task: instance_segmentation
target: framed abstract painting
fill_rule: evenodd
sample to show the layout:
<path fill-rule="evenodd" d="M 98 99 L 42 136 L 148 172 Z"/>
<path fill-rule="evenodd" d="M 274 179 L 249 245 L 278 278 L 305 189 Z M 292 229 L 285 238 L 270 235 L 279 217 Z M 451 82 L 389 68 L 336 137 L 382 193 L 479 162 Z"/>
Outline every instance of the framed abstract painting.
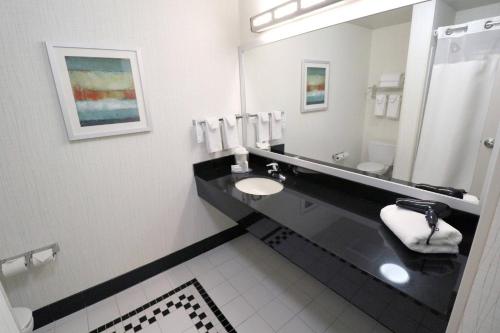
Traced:
<path fill-rule="evenodd" d="M 76 140 L 149 131 L 151 130 L 150 120 L 147 112 L 141 75 L 142 69 L 140 51 L 136 49 L 122 49 L 100 48 L 78 45 L 47 43 L 46 44 L 54 79 L 69 139 Z"/>
<path fill-rule="evenodd" d="M 302 92 L 301 90 L 302 99 L 301 112 L 323 111 L 328 109 L 328 103 L 330 70 L 330 66 L 329 62 L 323 61 L 314 61 L 304 60 L 302 63 Z"/>

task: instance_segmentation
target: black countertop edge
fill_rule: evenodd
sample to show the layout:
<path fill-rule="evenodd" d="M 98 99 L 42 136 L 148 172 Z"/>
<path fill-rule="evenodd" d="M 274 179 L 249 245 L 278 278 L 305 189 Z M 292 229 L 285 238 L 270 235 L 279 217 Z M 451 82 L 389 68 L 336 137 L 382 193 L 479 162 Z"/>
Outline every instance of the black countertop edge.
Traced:
<path fill-rule="evenodd" d="M 270 160 L 256 155 L 250 154 L 250 165 L 254 171 L 249 175 L 231 175 L 230 165 L 234 163 L 234 156 L 229 156 L 195 164 L 194 169 L 198 186 L 200 180 L 210 193 L 199 193 L 201 197 L 218 200 L 222 208 L 229 199 L 236 199 L 237 206 L 232 212 L 222 211 L 236 220 L 257 214 L 271 219 L 322 247 L 370 275 L 379 278 L 378 266 L 383 258 L 398 263 L 410 272 L 413 286 L 401 286 L 392 283 L 388 284 L 420 302 L 441 313 L 447 314 L 454 300 L 477 224 L 478 215 L 455 210 L 446 221 L 462 232 L 464 239 L 460 247 L 460 255 L 422 255 L 409 250 L 381 223 L 379 216 L 380 209 L 389 204 L 393 204 L 399 194 L 357 183 L 336 177 L 317 173 L 296 175 L 291 172 L 293 166 L 283 163 L 279 163 L 287 178 L 285 182 L 285 190 L 275 195 L 262 198 L 254 198 L 237 190 L 234 185 L 236 180 L 250 176 L 265 176 L 265 166 Z M 423 263 L 427 265 L 437 264 L 450 270 L 444 274 L 447 278 L 426 277 L 426 273 L 414 267 Z M 355 242 L 364 256 L 353 254 L 353 247 L 340 244 L 350 238 Z M 346 233 L 344 239 L 332 241 L 327 240 L 328 232 L 335 238 L 334 232 L 338 234 Z M 321 216 L 307 215 L 308 207 L 312 207 L 318 213 L 328 217 L 323 221 Z M 431 290 L 440 290 L 440 300 L 436 296 L 428 295 Z M 299 205 L 307 205 L 301 208 L 298 215 L 294 213 Z M 381 257 L 375 258 L 378 251 Z M 371 259 L 370 251 L 374 253 Z M 320 228 L 314 232 L 310 230 Z M 371 250 L 366 252 L 371 245 Z"/>
<path fill-rule="evenodd" d="M 283 162 L 279 162 L 282 172 L 291 180 L 293 177 L 297 177 L 310 183 L 308 194 L 321 200 L 327 199 L 325 195 L 325 189 L 332 188 L 345 194 L 344 200 L 335 199 L 334 204 L 362 216 L 371 217 L 375 214 L 379 214 L 381 208 L 387 205 L 394 204 L 397 198 L 406 197 L 398 193 L 393 192 L 329 175 L 316 172 L 311 170 L 311 173 L 295 175 L 291 172 L 295 166 Z M 460 231 L 464 237 L 460 246 L 460 253 L 466 255 L 469 253 L 479 218 L 478 215 L 458 210 L 452 208 L 452 212 L 447 222 Z M 234 156 L 231 155 L 215 159 L 193 164 L 194 174 L 206 180 L 210 180 L 231 174 L 230 166 L 235 163 Z M 275 161 L 255 154 L 249 154 L 249 161 L 250 167 L 257 171 L 261 171 L 265 170 L 265 165 Z M 358 203 L 348 200 L 353 198 L 367 200 L 370 202 L 379 204 L 374 209 L 360 209 Z M 290 184 L 289 180 L 285 183 Z"/>

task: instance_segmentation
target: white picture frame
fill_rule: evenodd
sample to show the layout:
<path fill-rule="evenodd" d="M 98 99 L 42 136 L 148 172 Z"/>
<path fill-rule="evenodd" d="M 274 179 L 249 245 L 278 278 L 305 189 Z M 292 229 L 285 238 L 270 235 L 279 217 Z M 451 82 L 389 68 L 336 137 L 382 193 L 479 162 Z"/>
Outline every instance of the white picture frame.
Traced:
<path fill-rule="evenodd" d="M 143 70 L 140 50 L 131 48 L 118 48 L 100 47 L 78 44 L 70 44 L 45 42 L 60 105 L 69 140 L 78 140 L 151 131 L 151 120 L 147 110 L 142 77 Z"/>
<path fill-rule="evenodd" d="M 301 105 L 301 112 L 308 112 L 325 111 L 328 109 L 329 97 L 330 62 L 324 61 L 303 60 L 302 65 Z"/>

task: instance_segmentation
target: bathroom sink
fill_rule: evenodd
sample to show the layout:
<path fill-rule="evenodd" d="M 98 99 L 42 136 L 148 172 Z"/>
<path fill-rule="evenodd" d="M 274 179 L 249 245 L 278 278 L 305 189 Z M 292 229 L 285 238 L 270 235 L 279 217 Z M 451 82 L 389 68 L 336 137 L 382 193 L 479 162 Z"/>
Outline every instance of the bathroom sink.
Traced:
<path fill-rule="evenodd" d="M 283 185 L 276 181 L 266 178 L 246 178 L 235 183 L 236 188 L 242 192 L 249 194 L 256 195 L 270 195 L 275 194 L 283 190 Z"/>

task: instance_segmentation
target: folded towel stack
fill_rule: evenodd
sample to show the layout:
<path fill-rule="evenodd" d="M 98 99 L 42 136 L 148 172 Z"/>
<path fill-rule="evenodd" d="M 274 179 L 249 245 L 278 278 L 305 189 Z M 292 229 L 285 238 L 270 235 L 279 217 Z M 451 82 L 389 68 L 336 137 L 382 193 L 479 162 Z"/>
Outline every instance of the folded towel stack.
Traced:
<path fill-rule="evenodd" d="M 426 244 L 428 238 L 431 230 L 426 219 L 424 214 L 402 208 L 395 205 L 390 205 L 383 208 L 380 213 L 380 216 L 385 225 L 411 250 L 422 253 L 458 253 L 459 250 L 458 245 L 462 240 L 462 236 L 459 231 L 441 219 L 438 220 L 437 229 L 430 240 L 429 245 Z"/>

